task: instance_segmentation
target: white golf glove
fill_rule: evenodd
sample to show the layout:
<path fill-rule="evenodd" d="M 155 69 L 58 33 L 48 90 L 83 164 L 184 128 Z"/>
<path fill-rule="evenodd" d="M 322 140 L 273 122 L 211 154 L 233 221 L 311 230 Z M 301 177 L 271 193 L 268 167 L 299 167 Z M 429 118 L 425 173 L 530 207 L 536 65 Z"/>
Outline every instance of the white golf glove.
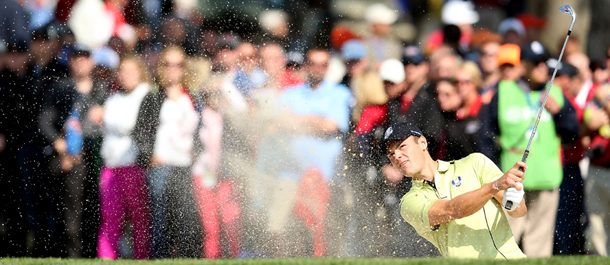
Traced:
<path fill-rule="evenodd" d="M 517 183 L 521 188 L 521 190 L 517 190 L 517 189 L 511 186 L 504 192 L 503 201 L 503 206 L 505 206 L 507 202 L 508 201 L 512 201 L 512 205 L 510 209 L 507 209 L 508 212 L 511 212 L 515 210 L 519 206 L 521 201 L 522 201 L 524 195 L 524 191 L 522 183 L 518 182 Z"/>

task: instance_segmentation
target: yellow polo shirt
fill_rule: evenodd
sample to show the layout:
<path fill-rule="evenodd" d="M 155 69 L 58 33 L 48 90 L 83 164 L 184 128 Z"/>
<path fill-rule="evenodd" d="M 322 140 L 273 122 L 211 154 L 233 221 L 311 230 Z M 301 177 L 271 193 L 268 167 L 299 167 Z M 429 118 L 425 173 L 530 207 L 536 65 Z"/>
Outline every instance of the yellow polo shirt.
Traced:
<path fill-rule="evenodd" d="M 479 153 L 474 153 L 464 158 L 451 162 L 438 160 L 439 166 L 435 176 L 435 183 L 413 180 L 412 189 L 401 199 L 401 214 L 404 219 L 415 228 L 418 233 L 437 247 L 442 255 L 447 258 L 472 258 L 501 259 L 522 258 L 526 257 L 515 242 L 512 232 L 501 205 L 493 197 L 482 209 L 470 216 L 444 223 L 435 227 L 431 227 L 428 218 L 428 211 L 435 201 L 441 199 L 452 199 L 459 195 L 475 190 L 501 177 L 503 173 L 489 158 Z"/>

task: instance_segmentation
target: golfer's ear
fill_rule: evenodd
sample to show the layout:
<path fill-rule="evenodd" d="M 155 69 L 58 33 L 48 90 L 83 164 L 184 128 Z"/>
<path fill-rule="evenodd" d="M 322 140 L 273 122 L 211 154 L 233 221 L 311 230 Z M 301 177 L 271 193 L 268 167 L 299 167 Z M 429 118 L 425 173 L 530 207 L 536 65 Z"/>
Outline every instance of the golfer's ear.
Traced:
<path fill-rule="evenodd" d="M 422 149 L 425 150 L 427 149 L 427 140 L 424 136 L 420 136 L 418 139 L 418 142 Z"/>

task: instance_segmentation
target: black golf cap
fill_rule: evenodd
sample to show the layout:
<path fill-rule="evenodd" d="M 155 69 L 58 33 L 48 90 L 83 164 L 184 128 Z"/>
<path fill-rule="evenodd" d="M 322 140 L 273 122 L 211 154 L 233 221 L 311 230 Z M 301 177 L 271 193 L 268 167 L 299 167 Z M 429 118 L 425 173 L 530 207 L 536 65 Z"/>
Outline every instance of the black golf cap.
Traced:
<path fill-rule="evenodd" d="M 411 136 L 415 136 L 420 137 L 424 135 L 419 128 L 413 124 L 404 122 L 405 123 L 400 123 L 390 126 L 386 131 L 384 137 L 384 141 L 395 140 L 403 140 Z"/>

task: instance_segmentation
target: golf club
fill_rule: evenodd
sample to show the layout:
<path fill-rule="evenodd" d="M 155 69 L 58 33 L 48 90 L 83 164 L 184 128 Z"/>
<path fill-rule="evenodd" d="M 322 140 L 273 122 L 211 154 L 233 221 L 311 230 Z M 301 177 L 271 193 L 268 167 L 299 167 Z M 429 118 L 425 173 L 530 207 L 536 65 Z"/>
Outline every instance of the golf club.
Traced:
<path fill-rule="evenodd" d="M 560 11 L 571 16 L 572 20 L 566 37 L 561 51 L 557 61 L 557 65 L 554 70 L 550 81 L 547 86 L 546 90 L 546 94 L 540 107 L 536 121 L 531 134 L 529 140 L 527 147 L 524 152 L 522 159 L 521 161 L 525 163 L 528 157 L 531 144 L 537 129 L 545 105 L 548 97 L 550 93 L 550 89 L 553 83 L 567 43 L 570 35 L 571 34 L 576 17 L 576 15 L 573 9 L 570 5 L 565 5 L 559 8 Z M 513 202 L 508 200 L 505 205 L 505 209 L 511 209 Z M 523 172 L 524 168 L 519 166 L 519 170 Z M 513 186 L 508 189 L 515 189 Z"/>

